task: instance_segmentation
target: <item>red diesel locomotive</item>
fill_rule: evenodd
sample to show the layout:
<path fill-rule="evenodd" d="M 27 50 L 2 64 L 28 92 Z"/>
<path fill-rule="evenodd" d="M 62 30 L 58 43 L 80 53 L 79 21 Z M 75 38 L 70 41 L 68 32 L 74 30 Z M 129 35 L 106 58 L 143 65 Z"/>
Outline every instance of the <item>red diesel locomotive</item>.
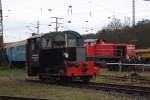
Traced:
<path fill-rule="evenodd" d="M 94 60 L 86 60 L 87 55 L 89 55 L 89 51 L 88 53 L 87 51 L 91 50 L 86 48 L 83 45 L 83 39 L 81 35 L 76 32 L 72 31 L 65 31 L 61 32 L 53 32 L 42 35 L 33 36 L 27 40 L 27 57 L 28 75 L 31 76 L 39 76 L 39 79 L 43 79 L 41 80 L 48 79 L 54 79 L 58 80 L 71 79 L 79 79 L 84 81 L 88 81 L 92 78 L 98 75 L 99 75 L 99 68 L 94 65 Z"/>
<path fill-rule="evenodd" d="M 94 60 L 96 64 L 97 65 L 106 67 L 106 65 L 110 65 L 109 66 L 110 69 L 113 65 L 113 63 L 115 67 L 116 66 L 118 65 L 114 63 L 116 63 L 120 62 L 120 61 L 124 63 L 129 63 L 128 61 L 132 58 L 136 56 L 135 47 L 135 45 L 131 44 L 121 44 L 111 43 L 107 43 L 103 42 L 103 40 L 101 39 L 96 41 L 91 43 L 92 42 L 86 42 L 85 46 L 89 55 L 88 55 L 87 59 L 94 59 Z M 112 66 L 111 64 L 112 62 Z"/>

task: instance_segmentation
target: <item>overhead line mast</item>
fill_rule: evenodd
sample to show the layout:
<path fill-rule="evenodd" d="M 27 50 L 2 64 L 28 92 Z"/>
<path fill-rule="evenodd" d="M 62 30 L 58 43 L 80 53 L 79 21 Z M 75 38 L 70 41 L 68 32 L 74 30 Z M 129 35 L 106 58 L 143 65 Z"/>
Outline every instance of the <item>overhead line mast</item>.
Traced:
<path fill-rule="evenodd" d="M 2 5 L 1 0 L 0 1 L 0 54 L 4 53 L 3 52 L 3 20 L 2 9 Z"/>
<path fill-rule="evenodd" d="M 133 0 L 132 3 L 133 4 L 132 9 L 132 17 L 133 17 L 132 22 L 133 26 L 132 24 L 133 27 L 132 36 L 132 41 L 135 42 L 136 41 L 135 32 L 135 0 Z"/>
<path fill-rule="evenodd" d="M 50 22 L 55 24 L 55 29 L 57 33 L 59 28 L 59 24 L 63 24 L 62 23 L 58 23 L 59 18 L 60 19 L 64 19 L 63 18 L 55 17 L 50 17 L 56 20 L 55 22 Z"/>

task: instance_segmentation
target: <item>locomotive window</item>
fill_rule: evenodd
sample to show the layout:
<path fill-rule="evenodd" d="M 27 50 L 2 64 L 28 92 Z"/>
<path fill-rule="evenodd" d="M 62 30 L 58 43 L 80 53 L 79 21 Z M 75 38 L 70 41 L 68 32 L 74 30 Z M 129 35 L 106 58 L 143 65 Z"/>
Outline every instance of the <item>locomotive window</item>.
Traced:
<path fill-rule="evenodd" d="M 69 61 L 76 61 L 76 48 L 70 48 L 68 49 L 69 57 L 69 59 L 68 57 Z"/>
<path fill-rule="evenodd" d="M 85 61 L 86 52 L 85 51 L 83 47 L 79 47 L 78 46 L 76 55 L 77 57 L 77 61 L 79 62 L 82 61 L 80 60 Z"/>
<path fill-rule="evenodd" d="M 68 45 L 69 47 L 73 47 L 76 46 L 76 40 L 74 39 L 68 39 Z"/>
<path fill-rule="evenodd" d="M 33 41 L 32 39 L 31 46 L 33 52 L 35 49 L 34 39 Z"/>
<path fill-rule="evenodd" d="M 44 39 L 43 37 L 42 42 L 42 48 L 51 48 L 51 40 L 49 39 Z"/>

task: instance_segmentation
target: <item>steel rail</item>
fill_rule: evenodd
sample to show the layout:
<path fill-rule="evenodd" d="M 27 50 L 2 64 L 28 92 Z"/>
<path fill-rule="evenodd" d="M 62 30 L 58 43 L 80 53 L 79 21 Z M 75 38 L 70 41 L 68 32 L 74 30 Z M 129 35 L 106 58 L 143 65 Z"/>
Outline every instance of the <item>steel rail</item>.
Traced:
<path fill-rule="evenodd" d="M 21 97 L 9 96 L 0 96 L 0 100 L 47 100 L 49 99 L 45 99 L 33 98 L 25 97 Z"/>
<path fill-rule="evenodd" d="M 87 83 L 79 81 L 71 82 L 63 82 L 59 81 L 50 83 L 52 82 L 45 82 L 37 80 L 26 80 L 29 82 L 40 83 L 44 83 L 57 85 L 66 87 L 77 88 L 84 89 L 95 90 L 106 91 L 120 93 L 128 94 L 133 95 L 148 96 L 150 95 L 150 87 L 137 86 L 125 85 L 115 84 L 105 83 L 101 83 L 89 82 Z"/>
<path fill-rule="evenodd" d="M 114 84 L 100 83 L 91 82 L 88 84 L 84 84 L 79 82 L 79 83 L 68 84 L 65 86 L 69 85 L 68 86 L 78 87 L 77 88 L 89 89 L 100 90 L 107 91 L 112 92 L 110 91 L 118 93 L 123 93 L 132 95 L 136 94 L 137 96 L 137 94 L 142 96 L 146 96 L 150 94 L 150 87 L 133 86 L 127 85 Z"/>

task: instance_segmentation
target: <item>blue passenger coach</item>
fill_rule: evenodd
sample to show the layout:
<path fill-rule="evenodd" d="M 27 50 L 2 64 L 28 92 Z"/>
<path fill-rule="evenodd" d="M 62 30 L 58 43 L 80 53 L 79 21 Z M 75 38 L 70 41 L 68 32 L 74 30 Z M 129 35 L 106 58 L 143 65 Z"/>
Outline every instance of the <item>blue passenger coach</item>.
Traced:
<path fill-rule="evenodd" d="M 8 47 L 6 47 L 6 54 L 8 58 L 8 63 L 12 66 L 14 66 L 19 67 L 17 66 L 21 67 L 19 66 L 25 66 L 26 60 L 26 45 L 27 41 L 25 40 L 22 41 L 10 43 L 12 44 Z"/>

